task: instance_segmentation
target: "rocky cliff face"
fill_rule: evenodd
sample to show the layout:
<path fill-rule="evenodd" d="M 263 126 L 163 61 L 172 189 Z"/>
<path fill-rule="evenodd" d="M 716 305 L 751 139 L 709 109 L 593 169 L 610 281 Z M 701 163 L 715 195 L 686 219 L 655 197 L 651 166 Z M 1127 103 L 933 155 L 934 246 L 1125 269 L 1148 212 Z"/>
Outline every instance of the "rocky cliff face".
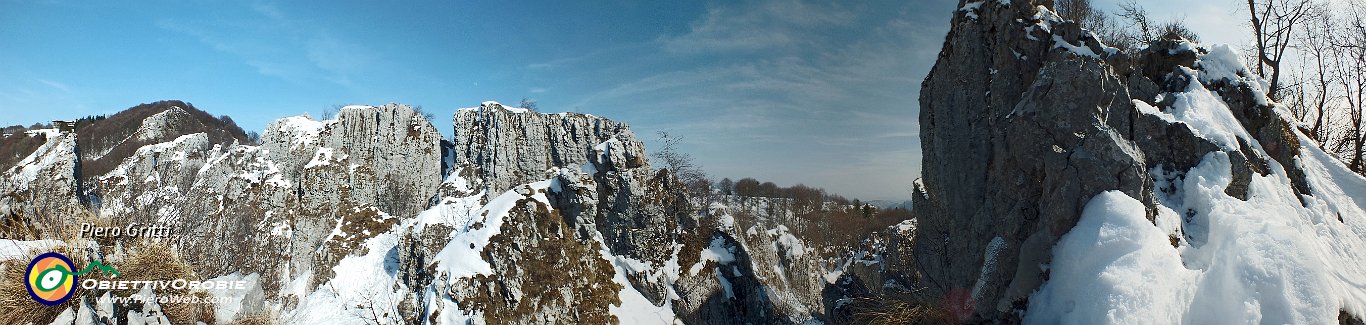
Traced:
<path fill-rule="evenodd" d="M 1030 295 L 1048 280 L 1053 246 L 1076 224 L 1088 202 L 1102 191 L 1117 191 L 1146 205 L 1146 218 L 1159 224 L 1177 191 L 1173 184 L 1214 151 L 1230 157 L 1232 182 L 1223 190 L 1230 196 L 1247 201 L 1249 180 L 1270 175 L 1285 175 L 1295 195 L 1311 193 L 1299 160 L 1301 143 L 1284 111 L 1267 101 L 1260 85 L 1226 47 L 1202 48 L 1181 39 L 1164 39 L 1136 53 L 1124 53 L 1101 43 L 1076 24 L 1059 18 L 1039 1 L 962 1 L 935 67 L 922 85 L 920 122 L 925 165 L 921 184 L 916 187 L 913 206 L 918 219 L 914 258 L 920 275 L 917 286 L 927 289 L 930 296 L 960 305 L 950 308 L 961 321 L 1012 319 L 1028 306 Z M 1208 120 L 1192 117 L 1195 109 L 1211 116 Z M 1171 233 L 1173 245 L 1179 247 L 1180 231 Z M 1229 124 L 1211 126 L 1221 120 L 1227 114 Z"/>
<path fill-rule="evenodd" d="M 679 264 L 683 267 L 678 286 L 688 290 L 679 303 L 679 308 L 686 311 L 684 320 L 696 323 L 727 323 L 802 322 L 822 313 L 820 295 L 826 277 L 834 269 L 826 264 L 829 253 L 793 234 L 807 225 L 797 218 L 790 199 L 782 199 L 723 196 L 709 204 L 708 209 L 691 232 L 684 236 L 684 251 Z"/>
<path fill-rule="evenodd" d="M 507 107 L 495 102 L 487 102 L 478 107 L 458 110 L 454 117 L 455 135 L 453 140 L 456 164 L 468 164 L 478 167 L 479 177 L 488 181 L 489 192 L 502 192 L 516 185 L 542 180 L 553 175 L 547 171 L 560 166 L 580 167 L 599 158 L 619 160 L 609 162 L 622 169 L 642 167 L 646 165 L 643 146 L 625 124 L 596 116 L 575 113 L 539 114 L 520 108 Z"/>
<path fill-rule="evenodd" d="M 62 133 L 52 130 L 46 130 L 45 142 L 32 153 L 13 167 L 0 173 L 0 195 L 0 217 L 4 226 L 0 231 L 0 238 L 39 239 L 44 234 L 55 233 L 62 229 L 66 216 L 75 215 L 82 210 L 80 198 L 81 183 L 79 154 L 74 134 Z"/>
<path fill-rule="evenodd" d="M 836 249 L 807 246 L 785 226 L 800 224 L 787 200 L 759 198 L 728 198 L 699 211 L 685 194 L 685 188 L 669 171 L 653 172 L 645 162 L 645 149 L 624 124 L 588 115 L 572 114 L 539 114 L 488 102 L 478 108 L 463 109 L 456 113 L 455 165 L 462 169 L 459 175 L 476 176 L 475 187 L 496 191 L 511 184 L 549 178 L 544 204 L 528 204 L 526 211 L 536 217 L 525 220 L 514 212 L 504 219 L 504 231 L 485 247 L 485 261 L 494 267 L 491 276 L 473 278 L 476 289 L 450 293 L 452 297 L 474 297 L 488 321 L 529 322 L 558 319 L 601 320 L 603 309 L 622 323 L 654 323 L 675 318 L 690 323 L 736 323 L 801 322 L 820 316 L 822 305 L 820 293 L 831 268 L 825 263 Z M 567 314 L 557 306 L 565 301 L 527 298 L 551 290 L 583 293 L 572 300 L 581 305 L 582 314 Z M 617 275 L 610 278 L 577 277 L 565 279 L 541 273 L 538 269 L 578 270 L 574 274 Z M 435 249 L 429 246 L 412 255 L 411 260 L 430 260 Z M 620 285 L 618 289 L 602 292 L 575 288 L 605 287 L 594 282 Z M 537 190 L 514 187 L 514 192 L 535 194 Z M 411 239 L 424 245 L 441 243 Z M 556 260 L 579 261 L 568 265 Z"/>
<path fill-rule="evenodd" d="M 1093 53 L 1110 53 L 1072 23 L 1061 21 L 1048 11 L 1027 2 L 992 2 L 959 12 L 934 69 L 923 83 L 921 102 L 922 147 L 924 154 L 923 191 L 917 190 L 913 206 L 920 219 L 916 255 L 928 287 L 940 296 L 968 296 L 978 314 L 997 318 L 1042 281 L 1041 270 L 1033 266 L 1047 262 L 1047 252 L 1059 236 L 1073 225 L 1088 197 L 1103 190 L 1120 189 L 1140 198 L 1146 178 L 1142 154 L 1126 136 L 1134 113 L 1121 80 Z M 1060 48 L 1058 44 L 1074 45 L 1092 56 Z"/>

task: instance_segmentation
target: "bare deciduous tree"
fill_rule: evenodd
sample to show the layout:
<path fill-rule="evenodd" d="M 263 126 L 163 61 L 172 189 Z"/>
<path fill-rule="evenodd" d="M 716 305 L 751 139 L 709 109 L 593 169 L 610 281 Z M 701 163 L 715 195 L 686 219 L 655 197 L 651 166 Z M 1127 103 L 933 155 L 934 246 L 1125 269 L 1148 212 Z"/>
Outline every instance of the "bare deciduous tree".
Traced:
<path fill-rule="evenodd" d="M 1287 89 L 1290 96 L 1286 99 L 1291 99 L 1288 104 L 1294 114 L 1302 121 L 1314 120 L 1309 124 L 1307 135 L 1322 144 L 1327 144 L 1329 127 L 1332 120 L 1328 111 L 1330 102 L 1335 96 L 1335 68 L 1337 60 L 1332 39 L 1336 30 L 1336 24 L 1333 18 L 1322 6 L 1314 9 L 1322 12 L 1307 20 L 1300 39 L 1298 48 L 1302 55 L 1299 82 L 1292 83 L 1292 87 Z"/>
<path fill-rule="evenodd" d="M 711 183 L 705 173 L 690 154 L 681 151 L 678 147 L 681 142 L 682 138 L 671 134 L 667 131 L 658 131 L 660 146 L 651 156 L 659 163 L 663 163 L 663 168 L 670 170 L 689 188 L 689 192 L 696 197 L 702 197 L 709 194 Z"/>
<path fill-rule="evenodd" d="M 339 104 L 333 104 L 325 107 L 321 115 L 321 120 L 329 120 L 335 118 L 336 116 L 343 106 Z"/>
<path fill-rule="evenodd" d="M 1120 11 L 1116 13 L 1117 16 L 1130 22 L 1132 30 L 1128 38 L 1128 41 L 1138 45 L 1156 38 L 1153 25 L 1146 10 L 1134 0 L 1129 0 L 1120 4 Z"/>
<path fill-rule="evenodd" d="M 1123 49 L 1129 49 L 1132 42 L 1128 42 L 1129 36 L 1108 14 L 1092 5 L 1090 0 L 1057 0 L 1054 4 L 1054 9 L 1060 17 L 1074 21 L 1093 33 L 1104 43 Z"/>
<path fill-rule="evenodd" d="M 1319 2 L 1306 1 L 1306 14 L 1291 45 L 1299 53 L 1298 71 L 1292 71 L 1295 66 L 1287 67 L 1285 75 L 1292 81 L 1283 85 L 1280 102 L 1291 110 L 1294 116 L 1302 121 L 1302 129 L 1306 135 L 1312 138 L 1358 173 L 1366 173 L 1366 115 L 1366 57 L 1366 10 L 1360 2 L 1348 7 L 1325 1 Z"/>
<path fill-rule="evenodd" d="M 1352 170 L 1362 173 L 1366 146 L 1366 129 L 1363 129 L 1363 105 L 1366 105 L 1366 15 L 1360 7 L 1356 7 L 1349 11 L 1340 31 L 1333 41 L 1338 51 L 1336 58 L 1341 60 L 1337 66 L 1337 80 L 1343 92 L 1343 102 L 1346 106 L 1349 122 L 1347 133 L 1351 147 L 1346 156 Z"/>
<path fill-rule="evenodd" d="M 1147 11 L 1135 0 L 1129 0 L 1119 4 L 1119 9 L 1113 16 L 1099 9 L 1088 0 L 1059 0 L 1054 3 L 1054 9 L 1061 17 L 1078 22 L 1082 27 L 1090 31 L 1105 44 L 1124 50 L 1139 49 L 1156 39 L 1166 37 L 1170 38 L 1178 37 L 1198 42 L 1198 36 L 1179 19 L 1172 20 L 1164 23 L 1158 23 L 1152 20 Z"/>
<path fill-rule="evenodd" d="M 535 100 L 527 97 L 523 97 L 519 102 L 519 106 L 534 112 L 539 112 L 538 104 Z"/>
<path fill-rule="evenodd" d="M 249 144 L 254 145 L 260 145 L 261 143 L 261 137 L 259 133 L 255 131 L 250 131 L 246 133 L 247 137 L 247 140 Z"/>
<path fill-rule="evenodd" d="M 1281 87 L 1282 65 L 1287 50 L 1292 46 L 1295 35 L 1295 28 L 1306 20 L 1313 10 L 1310 1 L 1299 0 L 1247 0 L 1248 11 L 1255 44 L 1255 72 L 1271 84 L 1267 96 L 1274 100 L 1280 99 Z"/>
<path fill-rule="evenodd" d="M 413 111 L 419 115 L 423 117 L 428 121 L 434 121 L 435 118 L 433 113 L 426 111 L 422 105 L 417 105 L 412 107 Z"/>

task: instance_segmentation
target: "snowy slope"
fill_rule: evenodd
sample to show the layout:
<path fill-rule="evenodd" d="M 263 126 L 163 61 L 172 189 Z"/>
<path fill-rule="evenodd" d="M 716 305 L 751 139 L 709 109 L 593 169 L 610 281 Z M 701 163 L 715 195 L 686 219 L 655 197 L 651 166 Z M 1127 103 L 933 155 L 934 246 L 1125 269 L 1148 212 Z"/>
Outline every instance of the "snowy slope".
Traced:
<path fill-rule="evenodd" d="M 1252 174 L 1246 202 L 1225 193 L 1233 179 L 1228 151 L 1238 151 L 1238 140 L 1251 143 L 1253 153 L 1265 156 L 1266 152 L 1232 114 L 1218 94 L 1194 82 L 1183 92 L 1172 94 L 1177 102 L 1168 113 L 1138 104 L 1140 112 L 1191 126 L 1197 134 L 1226 150 L 1208 153 L 1198 165 L 1171 181 L 1174 193 L 1155 192 L 1159 202 L 1156 220 L 1148 222 L 1144 205 L 1137 199 L 1115 191 L 1098 194 L 1087 204 L 1079 223 L 1056 244 L 1052 265 L 1049 281 L 1031 297 L 1026 323 L 1042 324 L 1157 323 L 1210 324 L 1315 324 L 1336 323 L 1341 312 L 1366 315 L 1366 205 L 1366 180 L 1320 149 L 1314 142 L 1295 131 L 1301 148 L 1295 162 L 1307 175 L 1310 193 L 1297 198 L 1285 167 L 1270 159 L 1269 175 Z M 1262 86 L 1256 81 L 1240 76 L 1239 54 L 1227 46 L 1218 46 L 1200 58 L 1201 69 L 1183 71 L 1201 81 L 1227 81 Z M 1154 178 L 1163 181 L 1162 170 L 1154 168 Z M 1266 103 L 1264 95 L 1257 90 L 1257 102 Z"/>
<path fill-rule="evenodd" d="M 3 174 L 9 176 L 4 186 L 11 189 L 20 190 L 28 189 L 36 181 L 44 180 L 41 174 L 44 170 L 52 169 L 54 165 L 69 163 L 75 160 L 75 148 L 76 144 L 74 136 L 65 136 L 56 130 L 39 130 L 47 133 L 48 140 L 31 154 L 16 164 Z"/>

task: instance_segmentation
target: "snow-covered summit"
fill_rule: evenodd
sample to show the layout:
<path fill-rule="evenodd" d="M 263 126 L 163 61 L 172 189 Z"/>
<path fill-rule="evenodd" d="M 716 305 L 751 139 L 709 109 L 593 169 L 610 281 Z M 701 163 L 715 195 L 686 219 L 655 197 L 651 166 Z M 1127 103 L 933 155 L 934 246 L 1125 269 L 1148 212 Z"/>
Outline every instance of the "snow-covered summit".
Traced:
<path fill-rule="evenodd" d="M 531 110 L 526 108 L 507 106 L 495 101 L 484 101 L 477 107 L 467 107 L 458 109 L 457 112 L 491 110 L 503 110 L 509 112 L 518 114 L 531 112 Z"/>
<path fill-rule="evenodd" d="M 627 124 L 604 118 L 581 114 L 542 114 L 523 109 L 508 108 L 496 102 L 484 102 L 480 107 L 461 109 L 455 112 L 454 120 L 455 130 L 453 139 L 454 153 L 453 162 L 457 164 L 474 164 L 493 191 L 502 191 L 517 185 L 531 182 L 548 177 L 547 170 L 556 167 L 579 167 L 596 159 L 595 147 L 611 141 L 617 149 L 616 154 L 621 156 L 615 165 L 603 165 L 617 169 L 638 168 L 646 165 L 644 148 Z"/>

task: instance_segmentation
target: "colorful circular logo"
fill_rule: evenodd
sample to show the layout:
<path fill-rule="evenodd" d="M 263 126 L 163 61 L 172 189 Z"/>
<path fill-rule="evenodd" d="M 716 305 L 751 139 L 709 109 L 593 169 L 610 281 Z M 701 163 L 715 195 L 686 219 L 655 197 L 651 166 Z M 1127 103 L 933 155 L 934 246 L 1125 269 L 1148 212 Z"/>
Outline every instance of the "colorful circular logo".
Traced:
<path fill-rule="evenodd" d="M 68 300 L 74 293 L 77 280 L 74 270 L 74 264 L 64 255 L 52 251 L 38 256 L 29 264 L 26 274 L 27 279 L 26 284 L 28 291 L 34 300 L 49 306 L 54 306 Z"/>

